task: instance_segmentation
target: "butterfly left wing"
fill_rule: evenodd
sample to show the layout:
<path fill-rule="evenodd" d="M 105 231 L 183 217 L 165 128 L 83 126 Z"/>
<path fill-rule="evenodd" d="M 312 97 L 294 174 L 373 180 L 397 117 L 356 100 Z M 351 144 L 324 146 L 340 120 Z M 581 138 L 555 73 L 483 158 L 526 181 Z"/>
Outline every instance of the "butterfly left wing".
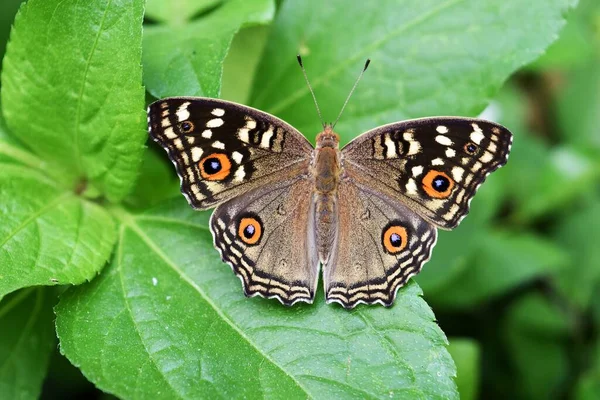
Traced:
<path fill-rule="evenodd" d="M 398 288 L 404 285 L 410 277 L 417 274 L 429 258 L 437 236 L 436 228 L 413 212 L 407 206 L 380 192 L 358 183 L 347 180 L 340 183 L 338 207 L 339 213 L 336 247 L 323 269 L 325 292 L 327 302 L 338 302 L 346 308 L 351 308 L 360 303 L 372 304 L 377 303 L 387 306 L 392 305 Z"/>
<path fill-rule="evenodd" d="M 310 218 L 312 204 L 312 180 L 305 176 L 288 176 L 273 185 L 259 187 L 241 196 L 236 197 L 218 206 L 213 213 L 210 224 L 215 246 L 219 251 L 223 260 L 230 265 L 241 281 L 246 295 L 250 297 L 257 295 L 268 298 L 276 298 L 285 305 L 291 305 L 299 301 L 313 303 L 319 273 L 319 261 L 314 241 L 315 237 Z"/>
<path fill-rule="evenodd" d="M 449 229 L 456 227 L 468 212 L 470 200 L 489 174 L 506 163 L 512 141 L 512 134 L 502 126 L 486 120 L 452 117 L 438 117 L 404 121 L 379 127 L 359 136 L 342 149 L 345 177 L 385 194 L 403 203 L 419 215 L 440 228 Z"/>

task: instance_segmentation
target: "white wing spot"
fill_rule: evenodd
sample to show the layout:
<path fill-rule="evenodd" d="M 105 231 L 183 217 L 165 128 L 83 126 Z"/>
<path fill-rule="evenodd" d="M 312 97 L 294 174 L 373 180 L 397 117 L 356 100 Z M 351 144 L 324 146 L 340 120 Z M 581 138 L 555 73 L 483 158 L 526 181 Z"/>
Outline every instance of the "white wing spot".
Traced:
<path fill-rule="evenodd" d="M 481 156 L 480 161 L 484 163 L 488 163 L 492 161 L 493 159 L 493 154 L 491 153 L 486 151 L 482 157 Z"/>
<path fill-rule="evenodd" d="M 416 177 L 422 174 L 423 170 L 423 166 L 416 166 L 412 168 L 413 177 L 414 176 Z"/>
<path fill-rule="evenodd" d="M 396 150 L 396 145 L 392 139 L 390 137 L 389 133 L 385 135 L 386 156 L 386 158 L 396 158 L 397 155 Z"/>
<path fill-rule="evenodd" d="M 432 160 L 431 164 L 435 166 L 437 165 L 438 166 L 444 165 L 444 161 L 440 158 L 435 158 L 437 159 Z"/>
<path fill-rule="evenodd" d="M 214 108 L 216 109 L 212 110 L 211 114 L 218 117 L 222 117 L 224 115 L 225 111 L 224 109 L 220 108 Z"/>
<path fill-rule="evenodd" d="M 223 119 L 219 118 L 215 118 L 208 121 L 206 125 L 207 128 L 216 128 L 222 126 L 224 123 Z"/>
<path fill-rule="evenodd" d="M 472 126 L 474 130 L 470 135 L 470 139 L 474 142 L 479 145 L 484 137 L 483 131 L 480 128 L 476 123 L 473 123 Z"/>
<path fill-rule="evenodd" d="M 245 176 L 244 166 L 241 166 L 236 170 L 235 175 L 235 180 L 239 182 L 242 182 Z"/>
<path fill-rule="evenodd" d="M 421 146 L 419 142 L 414 139 L 414 136 L 412 131 L 407 131 L 403 133 L 403 139 L 408 142 L 409 142 L 409 149 L 407 155 L 411 155 L 418 154 L 421 150 Z"/>
<path fill-rule="evenodd" d="M 219 149 L 225 149 L 225 145 L 224 143 L 219 141 L 215 141 L 212 145 L 212 147 Z"/>
<path fill-rule="evenodd" d="M 167 118 L 163 118 L 161 122 L 161 126 L 164 128 L 169 127 L 170 125 L 169 119 Z"/>
<path fill-rule="evenodd" d="M 238 137 L 242 142 L 249 143 L 249 130 L 246 128 L 242 128 L 238 130 Z"/>
<path fill-rule="evenodd" d="M 256 127 L 256 121 L 251 118 L 247 116 L 246 117 L 246 123 L 245 127 L 249 129 L 255 129 Z"/>
<path fill-rule="evenodd" d="M 464 169 L 460 167 L 457 166 L 452 168 L 452 175 L 455 181 L 459 182 L 462 180 L 464 172 Z"/>
<path fill-rule="evenodd" d="M 243 158 L 243 155 L 240 153 L 236 151 L 235 150 L 232 154 L 232 157 L 237 164 L 240 164 Z"/>
<path fill-rule="evenodd" d="M 415 195 L 417 194 L 417 187 L 416 183 L 414 179 L 410 178 L 405 186 L 408 194 Z"/>
<path fill-rule="evenodd" d="M 212 131 L 209 129 L 207 129 L 203 131 L 201 135 L 202 135 L 203 138 L 210 139 L 212 136 Z"/>
<path fill-rule="evenodd" d="M 265 132 L 263 134 L 261 138 L 260 147 L 265 148 L 270 148 L 270 141 L 273 135 L 273 127 L 269 125 L 269 129 Z"/>
<path fill-rule="evenodd" d="M 192 160 L 195 162 L 198 162 L 201 158 L 203 153 L 202 149 L 198 147 L 195 147 L 191 149 Z"/>
<path fill-rule="evenodd" d="M 445 146 L 450 146 L 453 144 L 452 140 L 445 136 L 441 135 L 437 135 L 435 139 L 436 141 L 437 142 Z"/>
<path fill-rule="evenodd" d="M 165 136 L 170 139 L 173 139 L 177 137 L 177 133 L 176 135 L 172 127 L 168 127 L 170 128 L 166 128 L 164 132 L 165 132 Z"/>
<path fill-rule="evenodd" d="M 190 114 L 188 110 L 188 106 L 190 105 L 190 102 L 184 102 L 183 104 L 179 106 L 176 112 L 177 117 L 179 122 L 187 120 L 189 118 Z"/>
<path fill-rule="evenodd" d="M 436 131 L 439 133 L 444 134 L 448 132 L 448 128 L 446 126 L 440 125 L 441 126 L 437 126 Z"/>
<path fill-rule="evenodd" d="M 449 158 L 451 158 L 455 156 L 456 154 L 455 150 L 450 148 L 447 148 L 445 152 L 446 156 Z"/>

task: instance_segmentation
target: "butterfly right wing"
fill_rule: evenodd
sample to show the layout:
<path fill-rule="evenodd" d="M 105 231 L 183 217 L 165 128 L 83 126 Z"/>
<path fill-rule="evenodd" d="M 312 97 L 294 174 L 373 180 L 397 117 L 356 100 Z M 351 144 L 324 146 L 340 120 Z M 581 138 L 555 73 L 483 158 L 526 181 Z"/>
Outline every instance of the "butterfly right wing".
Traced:
<path fill-rule="evenodd" d="M 190 204 L 196 209 L 206 209 L 258 187 L 281 180 L 281 174 L 297 174 L 308 170 L 313 147 L 304 136 L 288 124 L 273 116 L 253 108 L 222 100 L 196 97 L 173 97 L 156 101 L 148 107 L 148 123 L 151 137 L 166 150 L 181 180 L 181 189 Z"/>

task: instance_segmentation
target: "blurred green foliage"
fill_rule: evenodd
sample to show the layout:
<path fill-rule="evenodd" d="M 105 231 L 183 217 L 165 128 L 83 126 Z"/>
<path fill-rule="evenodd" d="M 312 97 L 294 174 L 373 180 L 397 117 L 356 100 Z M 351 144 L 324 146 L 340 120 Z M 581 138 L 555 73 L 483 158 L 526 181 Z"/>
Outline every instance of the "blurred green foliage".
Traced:
<path fill-rule="evenodd" d="M 89 39 L 103 50 L 97 64 L 83 61 L 89 50 L 85 37 L 71 35 L 86 22 L 61 26 L 53 33 L 81 53 L 44 52 L 47 43 L 37 43 L 40 24 L 56 14 L 40 0 L 29 0 L 36 14 L 21 17 L 25 28 L 29 17 L 35 21 L 12 38 L 14 48 L 6 74 L 13 82 L 3 92 L 3 111 L 10 126 L 0 117 L 0 197 L 3 209 L 0 231 L 17 232 L 0 244 L 0 370 L 0 398 L 64 398 L 101 393 L 94 386 L 126 398 L 151 394 L 192 398 L 203 395 L 262 397 L 330 397 L 455 398 L 457 389 L 462 399 L 600 399 L 600 201 L 600 2 L 581 0 L 576 8 L 566 12 L 573 1 L 531 2 L 547 12 L 523 27 L 498 18 L 518 12 L 519 2 L 480 1 L 475 8 L 445 7 L 448 19 L 433 2 L 411 2 L 406 14 L 430 7 L 440 14 L 434 23 L 382 45 L 378 40 L 391 27 L 379 27 L 393 1 L 382 2 L 369 28 L 344 31 L 336 19 L 323 28 L 317 22 L 333 18 L 337 0 L 315 11 L 296 2 L 214 0 L 166 2 L 147 0 L 143 40 L 141 34 L 141 1 L 116 1 L 132 13 L 125 15 L 99 1 L 82 13 L 99 22 L 103 6 L 111 28 L 122 23 L 125 29 Z M 141 135 L 139 63 L 143 63 L 147 99 L 169 95 L 206 95 L 257 105 L 286 118 L 311 138 L 317 119 L 292 54 L 278 54 L 297 45 L 310 64 L 311 54 L 322 62 L 307 66 L 326 114 L 335 113 L 363 59 L 332 67 L 334 61 L 357 46 L 378 56 L 356 94 L 339 126 L 347 140 L 373 124 L 434 113 L 476 113 L 489 102 L 483 116 L 508 126 L 516 136 L 508 165 L 490 177 L 473 201 L 471 215 L 454 232 L 441 232 L 433 257 L 416 280 L 449 342 L 448 347 L 415 283 L 402 290 L 392 310 L 360 308 L 352 313 L 322 304 L 285 309 L 266 301 L 243 299 L 236 281 L 212 252 L 206 213 L 193 213 L 180 199 L 177 180 L 163 154 L 150 144 L 139 166 Z M 110 74 L 117 67 L 126 73 L 115 74 L 109 91 L 127 111 L 105 107 L 84 84 L 73 92 L 56 90 L 64 82 Z M 485 39 L 453 24 L 472 12 L 488 16 L 487 30 L 506 33 L 503 41 L 496 32 Z M 0 5 L 0 57 L 4 54 L 11 26 L 21 0 L 4 0 Z M 57 290 L 34 285 L 80 284 L 97 274 L 101 276 L 62 295 L 56 313 L 62 355 L 51 351 L 56 344 L 53 309 L 57 303 Z M 74 130 L 71 113 L 41 113 L 39 119 L 28 117 L 27 109 L 54 105 L 63 99 L 83 121 Z M 83 160 L 71 159 L 54 150 L 75 143 L 71 136 L 83 135 Z M 74 22 L 79 17 L 68 0 L 56 6 Z M 562 22 L 562 14 L 568 19 L 557 40 L 538 58 Z M 197 371 L 212 375 L 215 385 L 199 386 Z M 130 168 L 124 175 L 112 169 L 120 156 Z M 41 267 L 35 275 L 23 274 L 28 264 Z M 127 379 L 134 366 L 142 383 Z M 481 63 L 461 63 L 467 53 Z M 73 72 L 66 77 L 59 64 L 66 63 Z M 422 77 L 424 59 L 434 66 Z M 90 179 L 80 191 L 80 174 Z M 462 57 L 444 52 L 463 48 Z M 116 240 L 109 264 L 104 264 Z M 330 52 L 328 42 L 340 44 Z M 393 80 L 396 73 L 408 81 Z"/>

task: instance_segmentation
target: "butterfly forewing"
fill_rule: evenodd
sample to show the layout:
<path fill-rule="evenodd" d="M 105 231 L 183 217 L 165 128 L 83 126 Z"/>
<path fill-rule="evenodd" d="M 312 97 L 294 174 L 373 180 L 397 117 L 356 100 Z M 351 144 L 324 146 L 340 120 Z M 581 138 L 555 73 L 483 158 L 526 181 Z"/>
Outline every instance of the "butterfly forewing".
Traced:
<path fill-rule="evenodd" d="M 149 105 L 148 116 L 150 136 L 166 150 L 180 177 L 182 191 L 192 206 L 199 209 L 206 209 L 255 188 L 277 180 L 279 174 L 306 173 L 313 149 L 310 143 L 296 130 L 288 124 L 268 114 L 252 108 L 221 100 L 202 98 L 167 98 Z"/>
<path fill-rule="evenodd" d="M 351 142 L 343 149 L 344 171 L 347 177 L 389 195 L 397 201 L 404 203 L 424 218 L 441 228 L 450 229 L 456 227 L 469 210 L 469 204 L 477 189 L 489 174 L 506 163 L 512 140 L 512 134 L 502 126 L 485 120 L 449 117 L 440 117 L 405 121 L 380 127 L 365 133 Z"/>

